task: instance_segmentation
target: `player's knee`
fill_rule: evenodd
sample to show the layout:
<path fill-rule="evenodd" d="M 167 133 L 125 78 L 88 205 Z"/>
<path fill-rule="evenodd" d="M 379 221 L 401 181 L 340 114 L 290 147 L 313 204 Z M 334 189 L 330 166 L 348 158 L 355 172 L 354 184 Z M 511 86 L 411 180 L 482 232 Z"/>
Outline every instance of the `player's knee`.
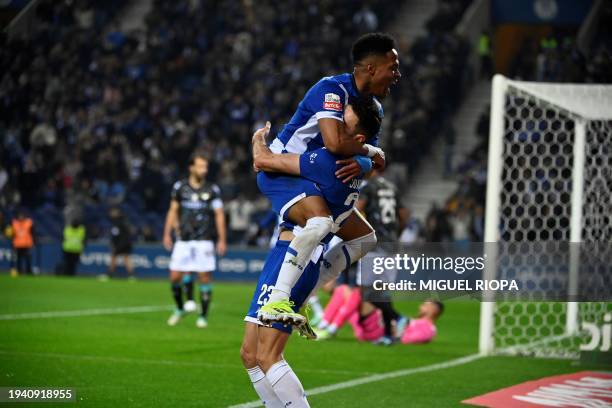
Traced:
<path fill-rule="evenodd" d="M 373 231 L 362 238 L 364 238 L 362 245 L 362 246 L 364 254 L 374 249 L 376 246 L 378 242 L 378 238 L 375 232 Z"/>
<path fill-rule="evenodd" d="M 364 256 L 376 247 L 378 240 L 376 233 L 373 231 L 365 235 L 350 241 L 346 244 L 350 247 L 349 251 L 351 254 L 351 260 L 354 262 Z"/>
<path fill-rule="evenodd" d="M 334 224 L 332 217 L 330 216 L 321 217 L 317 216 L 309 219 L 300 234 L 303 239 L 307 240 L 314 245 L 315 245 L 328 234 L 333 230 Z"/>
<path fill-rule="evenodd" d="M 240 355 L 244 366 L 248 368 L 254 367 L 257 363 L 256 348 L 248 344 L 242 343 L 240 350 Z"/>
<path fill-rule="evenodd" d="M 171 283 L 181 283 L 183 278 L 183 276 L 180 272 L 176 271 L 171 271 L 169 276 Z"/>

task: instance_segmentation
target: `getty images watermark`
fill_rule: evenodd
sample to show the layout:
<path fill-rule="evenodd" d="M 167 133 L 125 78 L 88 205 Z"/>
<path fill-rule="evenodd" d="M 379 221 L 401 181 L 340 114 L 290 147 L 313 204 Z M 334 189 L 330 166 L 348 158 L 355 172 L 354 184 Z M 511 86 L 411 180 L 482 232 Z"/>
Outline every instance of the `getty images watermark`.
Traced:
<path fill-rule="evenodd" d="M 363 258 L 357 273 L 357 283 L 366 289 L 369 299 L 379 301 L 388 300 L 391 293 L 395 298 L 420 299 L 431 297 L 448 298 L 467 296 L 484 300 L 577 301 L 607 301 L 612 299 L 612 253 L 610 244 L 572 244 L 560 242 L 526 242 L 520 243 L 483 244 L 479 243 L 429 243 L 409 246 L 394 244 L 382 244 Z"/>
<path fill-rule="evenodd" d="M 372 274 L 381 275 L 388 271 L 404 271 L 413 276 L 421 271 L 429 272 L 438 271 L 453 272 L 458 275 L 477 271 L 481 273 L 485 267 L 486 254 L 480 257 L 460 256 L 455 257 L 427 256 L 423 254 L 416 256 L 397 253 L 391 256 L 374 256 L 373 261 Z M 404 279 L 397 282 L 385 282 L 382 278 L 374 281 L 372 285 L 375 290 L 404 290 L 437 291 L 510 290 L 519 291 L 517 280 L 495 279 L 488 280 L 482 279 L 421 279 L 414 281 Z"/>

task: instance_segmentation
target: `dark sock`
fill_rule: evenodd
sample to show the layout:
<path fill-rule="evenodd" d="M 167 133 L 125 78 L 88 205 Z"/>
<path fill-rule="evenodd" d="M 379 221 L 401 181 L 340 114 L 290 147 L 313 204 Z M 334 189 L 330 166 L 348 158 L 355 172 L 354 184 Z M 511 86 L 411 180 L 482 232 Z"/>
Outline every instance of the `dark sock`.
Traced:
<path fill-rule="evenodd" d="M 184 290 L 187 300 L 192 301 L 194 300 L 193 287 L 193 282 L 190 278 L 190 280 L 186 282 L 184 280 Z"/>
<path fill-rule="evenodd" d="M 182 290 L 181 283 L 172 283 L 171 287 L 172 289 L 173 296 L 178 310 L 183 310 L 183 305 Z"/>
<path fill-rule="evenodd" d="M 203 317 L 207 317 L 208 310 L 212 295 L 212 286 L 208 284 L 200 284 L 201 307 L 201 316 Z"/>
<path fill-rule="evenodd" d="M 391 302 L 372 302 L 376 307 L 380 309 L 383 315 L 384 327 L 384 335 L 390 337 L 392 334 L 392 324 L 391 326 L 392 321 L 400 318 L 400 316 L 393 308 Z"/>

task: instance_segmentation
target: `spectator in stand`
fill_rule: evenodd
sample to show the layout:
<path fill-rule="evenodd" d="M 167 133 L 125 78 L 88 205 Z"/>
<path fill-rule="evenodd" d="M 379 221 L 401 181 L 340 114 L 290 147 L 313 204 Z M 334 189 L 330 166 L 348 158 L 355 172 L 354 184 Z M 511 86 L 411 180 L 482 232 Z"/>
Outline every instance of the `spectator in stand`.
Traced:
<path fill-rule="evenodd" d="M 444 146 L 444 158 L 443 177 L 446 178 L 450 177 L 453 173 L 453 158 L 455 149 L 456 137 L 456 133 L 453 125 L 450 119 L 447 119 L 442 130 L 445 145 Z"/>
<path fill-rule="evenodd" d="M 234 244 L 246 244 L 247 233 L 251 224 L 251 218 L 255 210 L 255 207 L 251 200 L 248 200 L 243 194 L 239 194 L 236 198 L 230 201 L 227 205 L 227 212 L 229 216 L 229 243 Z"/>
<path fill-rule="evenodd" d="M 371 9 L 367 3 L 362 6 L 362 7 L 353 17 L 353 24 L 357 27 L 361 27 L 361 29 L 364 33 L 369 32 L 373 32 L 377 30 L 378 26 L 378 19 L 375 13 Z"/>
<path fill-rule="evenodd" d="M 431 209 L 426 218 L 424 232 L 426 242 L 451 242 L 453 238 L 451 226 L 448 218 L 448 214 L 446 210 L 438 208 L 437 204 L 433 204 Z"/>
<path fill-rule="evenodd" d="M 470 234 L 471 232 L 471 238 L 472 242 L 484 242 L 484 209 L 482 205 L 478 204 L 477 203 L 472 214 L 471 227 Z"/>
<path fill-rule="evenodd" d="M 210 164 L 210 179 L 226 186 L 253 184 L 249 158 L 243 146 L 249 142 L 249 127 L 267 118 L 280 125 L 287 122 L 298 99 L 315 78 L 336 73 L 349 66 L 348 56 L 334 51 L 345 47 L 364 30 L 383 29 L 397 11 L 397 3 L 380 0 L 345 0 L 309 3 L 301 13 L 293 13 L 294 3 L 268 0 L 235 2 L 153 1 L 151 12 L 145 17 L 146 27 L 138 32 L 123 32 L 115 19 L 125 3 L 118 0 L 77 2 L 38 1 L 37 6 L 38 25 L 28 40 L 0 38 L 0 161 L 7 176 L 5 182 L 0 168 L 0 207 L 13 209 L 18 205 L 77 208 L 74 216 L 84 220 L 88 207 L 125 204 L 146 212 L 162 213 L 165 209 L 157 198 L 167 194 L 186 152 L 203 145 L 216 156 Z M 404 163 L 409 176 L 443 134 L 443 127 L 462 97 L 470 44 L 453 32 L 471 0 L 441 0 L 423 35 L 410 42 L 400 41 L 401 64 L 408 80 L 401 82 L 385 107 L 389 129 L 381 143 L 393 162 Z M 609 81 L 612 74 L 609 42 L 599 40 L 588 60 L 581 55 L 573 40 L 554 35 L 556 48 L 534 41 L 526 44 L 514 70 L 525 80 L 537 76 L 537 56 L 541 53 L 543 80 Z M 482 152 L 478 152 L 464 169 L 477 184 L 482 169 L 478 168 Z M 227 188 L 230 197 L 237 193 Z"/>
<path fill-rule="evenodd" d="M 452 234 L 454 242 L 461 248 L 467 249 L 470 242 L 470 224 L 471 218 L 464 202 L 458 204 L 458 208 L 450 219 L 451 226 L 452 230 Z"/>
<path fill-rule="evenodd" d="M 491 53 L 491 41 L 489 33 L 484 30 L 480 35 L 478 42 L 478 52 L 480 59 L 480 74 L 481 78 L 490 78 L 493 74 L 493 63 Z"/>
<path fill-rule="evenodd" d="M 406 208 L 406 224 L 400 235 L 399 240 L 400 243 L 409 246 L 416 244 L 420 241 L 420 237 L 422 233 L 422 227 L 420 221 L 416 217 L 412 216 L 411 211 Z"/>

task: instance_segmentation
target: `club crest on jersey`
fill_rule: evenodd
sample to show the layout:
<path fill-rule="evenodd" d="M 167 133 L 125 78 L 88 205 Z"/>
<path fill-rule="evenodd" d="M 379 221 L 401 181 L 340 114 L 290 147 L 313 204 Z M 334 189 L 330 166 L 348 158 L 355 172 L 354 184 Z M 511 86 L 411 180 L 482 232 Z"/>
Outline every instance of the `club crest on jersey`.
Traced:
<path fill-rule="evenodd" d="M 201 195 L 201 199 L 205 201 L 209 199 L 210 197 L 210 193 L 202 193 Z"/>
<path fill-rule="evenodd" d="M 332 93 L 329 93 L 325 94 L 325 95 L 323 108 L 326 109 L 338 111 L 342 111 L 342 104 L 339 95 Z"/>
<path fill-rule="evenodd" d="M 309 160 L 311 164 L 313 164 L 318 154 L 316 153 L 311 153 L 309 157 Z"/>

